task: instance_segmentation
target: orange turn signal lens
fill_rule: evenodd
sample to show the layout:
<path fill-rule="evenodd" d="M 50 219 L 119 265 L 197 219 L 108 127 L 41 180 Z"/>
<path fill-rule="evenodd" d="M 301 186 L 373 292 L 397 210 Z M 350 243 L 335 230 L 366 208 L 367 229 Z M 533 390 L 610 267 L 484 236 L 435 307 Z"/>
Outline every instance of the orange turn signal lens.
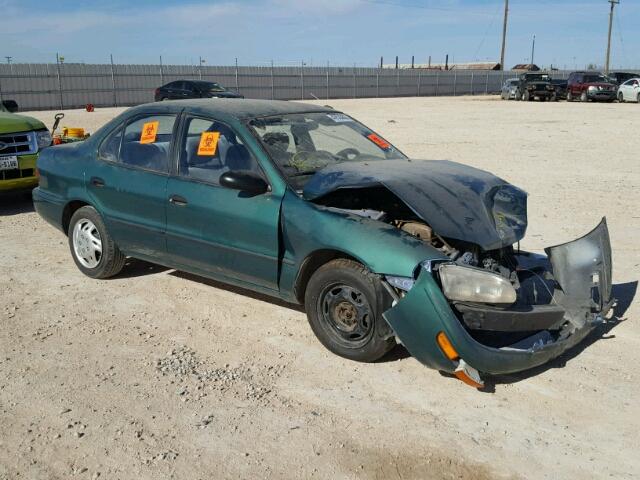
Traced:
<path fill-rule="evenodd" d="M 447 337 L 443 331 L 437 334 L 436 340 L 440 348 L 447 358 L 453 361 L 458 360 L 459 356 L 457 352 L 452 345 L 450 341 Z"/>
<path fill-rule="evenodd" d="M 478 389 L 480 389 L 484 388 L 484 384 L 477 381 L 470 376 L 463 370 L 456 370 L 454 373 L 455 376 L 464 383 Z"/>

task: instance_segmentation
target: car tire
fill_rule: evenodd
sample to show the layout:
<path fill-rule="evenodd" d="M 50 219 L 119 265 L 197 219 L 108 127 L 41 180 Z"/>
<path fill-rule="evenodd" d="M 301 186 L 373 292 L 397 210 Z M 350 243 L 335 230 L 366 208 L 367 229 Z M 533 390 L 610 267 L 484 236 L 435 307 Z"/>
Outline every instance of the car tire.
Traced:
<path fill-rule="evenodd" d="M 382 317 L 382 312 L 391 307 L 391 299 L 378 277 L 367 270 L 362 264 L 346 259 L 337 259 L 329 262 L 319 268 L 311 277 L 305 290 L 305 307 L 310 326 L 319 341 L 329 350 L 339 356 L 359 362 L 376 362 L 395 346 L 395 338 L 391 329 Z"/>
<path fill-rule="evenodd" d="M 100 214 L 92 206 L 86 206 L 77 210 L 71 218 L 68 233 L 68 240 L 71 254 L 78 268 L 87 276 L 97 279 L 105 279 L 117 275 L 123 268 L 127 257 L 120 251 L 108 232 Z"/>
<path fill-rule="evenodd" d="M 521 99 L 521 94 L 519 90 L 516 90 L 514 96 L 514 100 L 516 101 L 520 101 Z"/>
<path fill-rule="evenodd" d="M 624 96 L 622 92 L 619 92 L 618 95 L 618 102 L 620 103 L 624 103 Z"/>
<path fill-rule="evenodd" d="M 530 95 L 528 91 L 525 91 L 522 95 L 522 101 L 529 101 L 531 100 Z"/>
<path fill-rule="evenodd" d="M 636 100 L 638 101 L 636 102 L 640 104 L 640 93 L 639 93 Z"/>
<path fill-rule="evenodd" d="M 588 102 L 588 97 L 586 91 L 584 91 L 581 93 L 580 100 L 582 102 Z"/>
<path fill-rule="evenodd" d="M 573 101 L 573 97 L 570 91 L 568 91 L 566 96 L 566 100 L 569 102 L 572 102 Z"/>

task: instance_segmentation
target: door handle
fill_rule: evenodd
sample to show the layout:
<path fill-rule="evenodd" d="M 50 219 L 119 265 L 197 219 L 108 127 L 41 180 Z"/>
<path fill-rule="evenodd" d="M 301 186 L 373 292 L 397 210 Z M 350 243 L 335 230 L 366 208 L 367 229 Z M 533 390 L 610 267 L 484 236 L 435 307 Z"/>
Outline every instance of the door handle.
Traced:
<path fill-rule="evenodd" d="M 90 181 L 93 186 L 98 187 L 104 187 L 105 185 L 105 184 L 104 180 L 98 177 L 91 177 Z"/>
<path fill-rule="evenodd" d="M 169 198 L 169 202 L 177 206 L 185 206 L 189 203 L 188 202 L 185 198 L 177 195 L 171 195 Z"/>

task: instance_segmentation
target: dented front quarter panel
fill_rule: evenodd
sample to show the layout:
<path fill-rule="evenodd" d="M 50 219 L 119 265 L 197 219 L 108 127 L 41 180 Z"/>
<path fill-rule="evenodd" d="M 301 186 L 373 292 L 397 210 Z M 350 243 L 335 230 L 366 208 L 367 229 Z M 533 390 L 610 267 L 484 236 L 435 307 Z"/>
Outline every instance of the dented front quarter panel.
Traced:
<path fill-rule="evenodd" d="M 412 277 L 420 263 L 425 260 L 447 259 L 442 253 L 423 242 L 389 225 L 327 207 L 316 205 L 301 198 L 291 191 L 287 191 L 283 200 L 281 220 L 282 226 L 283 259 L 282 263 L 281 288 L 292 292 L 296 277 L 304 261 L 316 252 L 325 251 L 337 251 L 356 259 L 374 273 L 397 276 Z"/>

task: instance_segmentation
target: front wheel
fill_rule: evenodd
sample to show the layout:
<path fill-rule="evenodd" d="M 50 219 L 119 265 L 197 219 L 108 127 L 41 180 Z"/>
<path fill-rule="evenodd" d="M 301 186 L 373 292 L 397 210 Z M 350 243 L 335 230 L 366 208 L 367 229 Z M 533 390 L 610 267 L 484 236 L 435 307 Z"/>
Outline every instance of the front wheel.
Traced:
<path fill-rule="evenodd" d="M 586 91 L 584 91 L 581 93 L 580 100 L 582 102 L 588 102 L 588 97 Z"/>
<path fill-rule="evenodd" d="M 69 227 L 68 238 L 71 254 L 78 268 L 86 275 L 92 278 L 103 279 L 117 275 L 123 268 L 126 258 L 118 248 L 108 233 L 101 217 L 93 207 L 87 205 L 77 210 L 71 218 Z"/>
<path fill-rule="evenodd" d="M 369 272 L 364 266 L 354 261 L 345 259 L 336 259 L 322 266 L 312 276 L 305 291 L 305 307 L 310 325 L 315 335 L 326 348 L 339 356 L 361 362 L 374 362 L 384 356 L 395 344 L 393 333 L 381 314 L 390 307 L 390 299 L 378 277 Z"/>
<path fill-rule="evenodd" d="M 573 101 L 573 97 L 571 92 L 569 91 L 568 90 L 566 97 L 566 99 L 568 102 L 572 102 Z"/>
<path fill-rule="evenodd" d="M 622 92 L 619 92 L 618 95 L 618 99 L 619 103 L 624 103 L 624 96 Z"/>

